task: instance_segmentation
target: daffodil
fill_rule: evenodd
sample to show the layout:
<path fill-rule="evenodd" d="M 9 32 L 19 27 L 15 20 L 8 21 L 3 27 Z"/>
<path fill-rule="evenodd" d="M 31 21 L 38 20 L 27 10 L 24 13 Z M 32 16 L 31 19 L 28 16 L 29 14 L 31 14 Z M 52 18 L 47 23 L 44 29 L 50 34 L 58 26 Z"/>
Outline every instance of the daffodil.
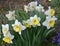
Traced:
<path fill-rule="evenodd" d="M 12 24 L 12 26 L 15 32 L 19 32 L 20 35 L 21 33 L 21 31 L 26 29 L 25 25 L 24 27 L 19 21 L 18 23 L 18 19 L 17 21 L 16 19 L 14 24 Z"/>
<path fill-rule="evenodd" d="M 55 22 L 57 19 L 55 16 L 51 17 L 52 16 L 47 16 L 45 22 L 44 20 L 43 25 L 47 27 L 47 29 L 51 29 L 49 28 L 54 27 Z"/>
<path fill-rule="evenodd" d="M 15 11 L 9 11 L 9 14 L 6 14 L 6 16 L 8 19 L 9 20 L 15 20 L 15 15 L 16 17 Z"/>
<path fill-rule="evenodd" d="M 32 2 L 28 4 L 30 9 L 30 11 L 32 11 L 36 8 L 37 4 L 37 0 L 36 2 Z"/>
<path fill-rule="evenodd" d="M 29 10 L 30 12 L 30 9 L 28 5 L 24 5 L 24 11 L 26 11 L 26 14 Z"/>
<path fill-rule="evenodd" d="M 38 26 L 40 26 L 40 17 L 37 17 L 37 15 L 33 16 L 35 17 L 30 17 L 30 21 L 32 21 L 30 23 L 33 27 Z"/>
<path fill-rule="evenodd" d="M 2 23 L 2 32 L 5 37 L 6 34 L 9 30 L 9 25 L 7 24 L 3 25 Z"/>
<path fill-rule="evenodd" d="M 55 15 L 55 10 L 53 9 L 49 6 L 49 9 L 46 11 L 45 12 L 46 15 L 53 16 Z"/>
<path fill-rule="evenodd" d="M 36 10 L 39 12 L 44 12 L 44 7 L 43 6 L 39 4 L 40 5 L 36 7 Z"/>
<path fill-rule="evenodd" d="M 32 25 L 30 25 L 30 20 L 29 19 L 27 20 L 25 21 L 24 19 L 23 24 L 26 28 L 28 28 Z"/>
<path fill-rule="evenodd" d="M 3 41 L 7 43 L 14 43 L 12 41 L 14 38 L 14 36 L 9 33 L 11 32 L 9 32 L 3 37 Z"/>

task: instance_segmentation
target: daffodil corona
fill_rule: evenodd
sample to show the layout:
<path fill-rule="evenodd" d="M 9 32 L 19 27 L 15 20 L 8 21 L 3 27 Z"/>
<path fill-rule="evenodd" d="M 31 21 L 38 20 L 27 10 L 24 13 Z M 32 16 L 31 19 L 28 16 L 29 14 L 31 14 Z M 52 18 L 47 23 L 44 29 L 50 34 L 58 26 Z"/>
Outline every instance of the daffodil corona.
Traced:
<path fill-rule="evenodd" d="M 9 43 L 10 43 L 11 39 L 9 38 L 11 37 L 5 36 L 3 39 L 4 42 Z"/>
<path fill-rule="evenodd" d="M 22 28 L 18 25 L 14 25 L 13 29 L 17 32 L 19 32 L 21 29 Z"/>
<path fill-rule="evenodd" d="M 35 25 L 37 25 L 39 22 L 38 18 L 33 18 L 32 20 L 32 24 Z"/>
<path fill-rule="evenodd" d="M 49 27 L 54 26 L 55 22 L 55 20 L 49 20 L 48 22 L 48 26 L 51 26 Z"/>
<path fill-rule="evenodd" d="M 52 17 L 55 13 L 55 10 L 54 9 L 50 9 L 49 12 Z"/>

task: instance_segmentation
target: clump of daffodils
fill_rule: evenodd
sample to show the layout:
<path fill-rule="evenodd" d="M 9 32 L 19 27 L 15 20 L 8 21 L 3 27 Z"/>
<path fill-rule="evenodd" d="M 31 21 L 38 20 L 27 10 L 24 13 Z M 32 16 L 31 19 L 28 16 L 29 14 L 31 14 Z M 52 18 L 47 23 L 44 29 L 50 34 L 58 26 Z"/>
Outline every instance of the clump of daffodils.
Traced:
<path fill-rule="evenodd" d="M 14 43 L 12 41 L 14 38 L 14 36 L 10 33 L 9 26 L 8 24 L 3 25 L 2 23 L 2 31 L 4 38 L 3 36 L 3 41 L 7 43 Z"/>
<path fill-rule="evenodd" d="M 28 5 L 24 5 L 24 11 L 26 11 L 26 13 L 30 11 L 38 10 L 36 11 L 40 12 L 44 12 L 44 8 L 40 3 L 39 6 L 37 6 L 38 2 L 36 1 L 32 1 L 34 2 L 30 2 Z"/>
<path fill-rule="evenodd" d="M 8 19 L 9 20 L 11 21 L 14 20 L 14 24 L 13 22 L 11 26 L 12 31 L 15 31 L 17 33 L 18 31 L 19 35 L 23 34 L 21 33 L 28 28 L 30 28 L 30 30 L 33 26 L 34 28 L 38 26 L 39 27 L 43 26 L 44 27 L 46 27 L 47 30 L 53 27 L 54 27 L 54 26 L 56 23 L 57 18 L 56 18 L 55 14 L 55 10 L 49 6 L 47 10 L 44 9 L 44 6 L 40 5 L 42 4 L 36 5 L 39 3 L 35 1 L 36 2 L 32 2 L 27 5 L 24 5 L 24 10 L 26 13 L 30 13 L 30 12 L 34 13 L 34 10 L 38 12 L 39 14 L 33 14 L 35 15 L 31 14 L 30 17 L 29 16 L 27 20 L 23 20 L 23 18 L 22 21 L 21 21 L 17 19 L 16 19 L 15 15 L 16 16 L 15 12 L 17 11 L 9 11 L 8 15 L 7 13 L 6 16 Z M 9 24 L 2 24 L 2 29 L 3 37 L 3 41 L 7 43 L 13 43 L 13 41 L 11 41 L 15 38 L 13 37 L 17 37 L 15 36 L 10 33 L 10 31 L 9 27 L 10 29 Z M 44 17 L 43 15 L 40 15 L 40 13 L 44 14 L 45 16 L 45 18 L 41 18 Z M 41 21 L 44 19 L 44 21 L 42 23 Z M 23 17 L 19 17 L 21 18 Z M 24 14 L 23 13 L 23 15 L 24 15 Z M 17 16 L 18 16 L 18 15 L 17 14 Z M 25 16 L 25 18 L 26 18 L 26 17 Z M 34 37 L 35 37 L 35 36 L 34 35 Z M 42 16 L 42 17 L 41 17 L 41 16 Z M 44 29 L 44 28 L 43 28 L 43 29 Z"/>

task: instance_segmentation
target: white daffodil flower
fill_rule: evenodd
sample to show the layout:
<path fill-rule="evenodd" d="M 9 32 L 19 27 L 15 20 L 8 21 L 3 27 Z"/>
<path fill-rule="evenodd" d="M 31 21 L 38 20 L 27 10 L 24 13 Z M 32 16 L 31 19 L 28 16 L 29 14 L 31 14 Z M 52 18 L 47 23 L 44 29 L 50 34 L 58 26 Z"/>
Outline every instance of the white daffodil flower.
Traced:
<path fill-rule="evenodd" d="M 14 36 L 9 33 L 11 32 L 9 32 L 4 36 L 3 41 L 7 43 L 14 43 L 12 41 L 14 38 Z"/>
<path fill-rule="evenodd" d="M 30 23 L 30 19 L 26 20 L 27 21 L 23 20 L 23 25 L 27 28 L 31 27 Z"/>
<path fill-rule="evenodd" d="M 6 34 L 9 30 L 9 25 L 7 24 L 3 25 L 2 23 L 2 32 L 5 37 Z"/>
<path fill-rule="evenodd" d="M 15 20 L 15 15 L 16 17 L 15 12 L 16 11 L 9 11 L 9 14 L 6 14 L 6 16 L 8 19 L 9 20 Z"/>
<path fill-rule="evenodd" d="M 39 12 L 44 12 L 45 11 L 43 6 L 39 4 L 40 5 L 36 7 L 36 10 Z"/>
<path fill-rule="evenodd" d="M 28 4 L 30 9 L 30 11 L 32 11 L 36 8 L 37 4 L 37 0 L 36 2 L 32 2 Z"/>
<path fill-rule="evenodd" d="M 26 11 L 26 14 L 29 10 L 30 12 L 30 9 L 28 5 L 24 5 L 24 11 Z"/>
<path fill-rule="evenodd" d="M 54 16 L 55 14 L 55 10 L 53 9 L 49 6 L 49 8 L 46 12 L 45 10 L 45 15 Z"/>
<path fill-rule="evenodd" d="M 19 32 L 20 35 L 21 33 L 21 31 L 26 29 L 25 25 L 24 27 L 19 21 L 18 23 L 18 19 L 17 21 L 16 19 L 14 24 L 12 24 L 12 26 L 15 32 Z"/>
<path fill-rule="evenodd" d="M 49 28 L 54 27 L 55 22 L 57 19 L 55 16 L 51 17 L 52 16 L 47 16 L 45 22 L 44 20 L 43 25 L 47 27 L 47 29 L 51 29 Z"/>
<path fill-rule="evenodd" d="M 30 23 L 33 27 L 40 26 L 40 20 L 41 20 L 39 16 L 38 18 L 36 14 L 34 17 L 30 17 L 30 21 L 32 21 Z"/>

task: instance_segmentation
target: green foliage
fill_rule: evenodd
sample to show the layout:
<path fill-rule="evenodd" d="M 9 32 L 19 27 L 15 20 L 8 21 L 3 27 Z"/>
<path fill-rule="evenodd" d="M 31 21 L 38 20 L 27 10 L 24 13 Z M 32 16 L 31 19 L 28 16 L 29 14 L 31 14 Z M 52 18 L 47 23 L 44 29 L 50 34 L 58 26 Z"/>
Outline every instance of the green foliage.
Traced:
<path fill-rule="evenodd" d="M 60 0 L 52 0 L 51 3 L 53 7 L 59 7 L 60 3 Z"/>
<path fill-rule="evenodd" d="M 4 24 L 8 23 L 10 27 L 10 31 L 12 35 L 13 34 L 15 36 L 13 40 L 13 44 L 6 44 L 9 46 L 45 46 L 43 40 L 51 34 L 51 32 L 54 32 L 55 28 L 55 27 L 48 30 L 47 29 L 47 28 L 41 25 L 42 26 L 28 28 L 26 30 L 22 31 L 22 34 L 20 35 L 13 30 L 11 26 L 14 22 L 14 20 L 12 21 L 8 21 L 6 17 L 4 20 L 3 18 L 4 23 L 3 21 Z M 20 21 L 22 23 L 23 20 L 27 20 L 28 19 L 32 16 L 33 17 L 36 13 L 37 16 L 41 18 L 40 24 L 41 23 L 42 25 L 42 21 L 43 23 L 46 18 L 46 15 L 45 17 L 44 13 L 37 12 L 35 9 L 33 12 L 30 12 L 26 13 L 25 11 L 16 9 L 15 12 L 16 10 L 16 19 Z M 52 0 L 52 2 L 51 2 L 53 7 L 55 7 L 59 6 L 60 2 L 59 0 Z M 59 46 L 57 44 L 53 44 L 50 42 L 48 42 L 47 46 Z M 56 15 L 58 19 L 60 19 L 60 17 L 58 16 L 57 15 L 59 15 L 60 15 L 60 14 L 56 13 Z M 0 40 L 0 41 L 2 41 L 2 37 Z M 1 45 L 2 42 L 0 42 L 0 43 Z M 1 18 L 0 16 L 1 20 L 3 19 Z M 1 31 L 1 27 L 0 29 Z M 57 1 L 58 1 L 58 2 L 57 3 Z M 3 42 L 3 43 L 4 43 L 5 42 Z"/>
<path fill-rule="evenodd" d="M 13 40 L 13 44 L 8 44 L 6 45 L 13 46 L 41 46 L 39 45 L 43 46 L 44 42 L 43 44 L 43 41 L 49 34 L 55 30 L 55 28 L 54 28 L 47 30 L 47 28 L 41 25 L 42 26 L 28 28 L 26 30 L 22 31 L 22 34 L 20 36 L 18 33 L 14 32 L 14 31 L 11 26 L 12 23 L 13 25 L 14 21 L 10 21 L 8 22 L 10 26 L 10 30 L 11 34 L 13 34 L 15 36 Z M 41 18 L 41 22 L 39 23 L 43 24 L 42 23 L 46 18 L 45 19 L 46 16 L 42 13 L 40 13 L 36 11 L 31 12 L 27 13 L 23 12 L 25 11 L 20 10 L 16 10 L 16 19 L 17 19 L 22 23 L 23 20 L 26 20 L 30 18 L 30 17 L 36 15 L 34 14 L 39 15 L 37 16 Z"/>

